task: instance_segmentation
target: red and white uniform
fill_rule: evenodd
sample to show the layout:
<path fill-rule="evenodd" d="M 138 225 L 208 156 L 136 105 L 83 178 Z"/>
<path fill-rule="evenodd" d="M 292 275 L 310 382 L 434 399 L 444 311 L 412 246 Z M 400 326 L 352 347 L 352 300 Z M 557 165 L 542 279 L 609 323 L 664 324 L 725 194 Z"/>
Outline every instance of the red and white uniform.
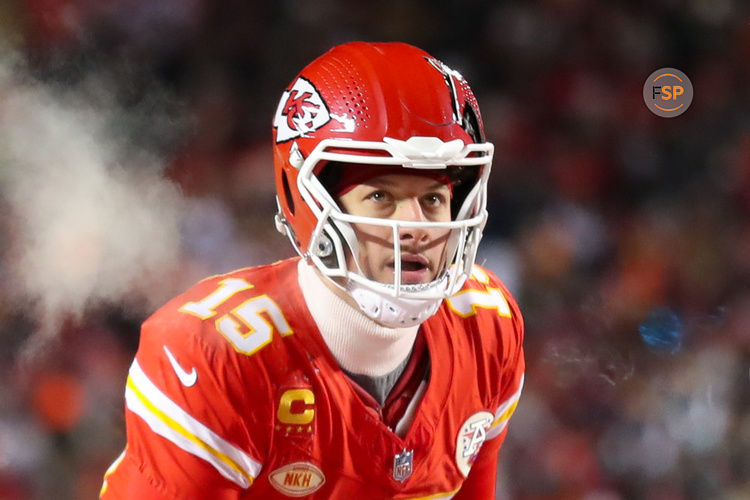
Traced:
<path fill-rule="evenodd" d="M 319 499 L 405 499 L 482 498 L 488 480 L 494 485 L 496 455 L 521 392 L 524 371 L 522 318 L 513 298 L 495 276 L 477 266 L 461 291 L 443 303 L 437 314 L 421 325 L 419 333 L 429 354 L 429 382 L 420 399 L 406 411 L 412 421 L 402 438 L 389 428 L 378 411 L 339 367 L 326 346 L 308 310 L 297 282 L 297 258 L 206 279 L 165 305 L 144 323 L 138 352 L 128 374 L 126 393 L 127 448 L 105 475 L 101 498 L 145 500 L 155 498 L 265 499 L 301 497 Z"/>

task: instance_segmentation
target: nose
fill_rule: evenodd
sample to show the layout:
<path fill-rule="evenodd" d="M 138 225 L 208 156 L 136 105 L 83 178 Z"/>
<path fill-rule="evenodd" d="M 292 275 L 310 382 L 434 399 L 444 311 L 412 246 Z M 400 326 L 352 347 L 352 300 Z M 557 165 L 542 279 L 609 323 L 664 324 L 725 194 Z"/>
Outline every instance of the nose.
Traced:
<path fill-rule="evenodd" d="M 418 199 L 414 197 L 403 200 L 398 204 L 395 215 L 395 219 L 406 221 L 421 222 L 428 221 L 423 209 Z M 399 230 L 399 236 L 401 240 L 423 241 L 428 235 L 427 230 L 422 228 L 408 227 L 401 227 Z"/>
<path fill-rule="evenodd" d="M 416 197 L 409 197 L 398 202 L 396 209 L 395 218 L 399 220 L 416 221 L 428 221 L 420 202 Z"/>

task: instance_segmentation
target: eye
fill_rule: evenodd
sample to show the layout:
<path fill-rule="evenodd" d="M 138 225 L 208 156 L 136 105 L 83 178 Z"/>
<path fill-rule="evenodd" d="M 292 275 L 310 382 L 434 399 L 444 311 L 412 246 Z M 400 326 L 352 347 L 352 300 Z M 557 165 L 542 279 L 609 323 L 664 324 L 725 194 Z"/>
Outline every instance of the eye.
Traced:
<path fill-rule="evenodd" d="M 422 199 L 425 206 L 432 207 L 438 207 L 445 204 L 447 202 L 447 198 L 441 193 L 436 192 L 434 193 L 430 193 L 423 196 Z"/>
<path fill-rule="evenodd" d="M 368 194 L 366 198 L 375 202 L 381 203 L 388 202 L 391 198 L 390 194 L 384 190 L 376 190 Z"/>

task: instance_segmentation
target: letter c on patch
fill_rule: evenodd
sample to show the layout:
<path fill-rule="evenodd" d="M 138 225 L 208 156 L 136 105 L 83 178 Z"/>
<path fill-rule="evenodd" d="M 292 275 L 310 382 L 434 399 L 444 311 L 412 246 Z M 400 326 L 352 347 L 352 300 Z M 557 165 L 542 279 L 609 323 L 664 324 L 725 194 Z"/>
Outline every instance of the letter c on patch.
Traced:
<path fill-rule="evenodd" d="M 277 417 L 282 423 L 292 425 L 305 425 L 311 423 L 314 417 L 315 410 L 314 409 L 315 397 L 313 392 L 309 389 L 291 389 L 284 392 L 281 396 L 277 413 Z"/>

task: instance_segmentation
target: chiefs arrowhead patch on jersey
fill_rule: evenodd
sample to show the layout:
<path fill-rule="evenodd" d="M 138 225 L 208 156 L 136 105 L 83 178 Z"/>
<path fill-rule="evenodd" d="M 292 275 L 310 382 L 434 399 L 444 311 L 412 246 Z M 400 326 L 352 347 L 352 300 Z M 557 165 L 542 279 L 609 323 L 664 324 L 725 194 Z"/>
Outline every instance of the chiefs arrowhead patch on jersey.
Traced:
<path fill-rule="evenodd" d="M 328 108 L 316 88 L 305 78 L 299 76 L 291 88 L 283 93 L 274 118 L 274 126 L 276 130 L 276 142 L 282 142 L 305 135 L 318 129 L 327 123 L 331 118 Z"/>
<path fill-rule="evenodd" d="M 456 462 L 459 469 L 464 476 L 468 476 L 471 468 L 474 463 L 483 444 L 487 437 L 487 433 L 494 419 L 494 415 L 488 411 L 480 411 L 469 417 L 462 425 L 457 438 L 456 453 Z"/>

